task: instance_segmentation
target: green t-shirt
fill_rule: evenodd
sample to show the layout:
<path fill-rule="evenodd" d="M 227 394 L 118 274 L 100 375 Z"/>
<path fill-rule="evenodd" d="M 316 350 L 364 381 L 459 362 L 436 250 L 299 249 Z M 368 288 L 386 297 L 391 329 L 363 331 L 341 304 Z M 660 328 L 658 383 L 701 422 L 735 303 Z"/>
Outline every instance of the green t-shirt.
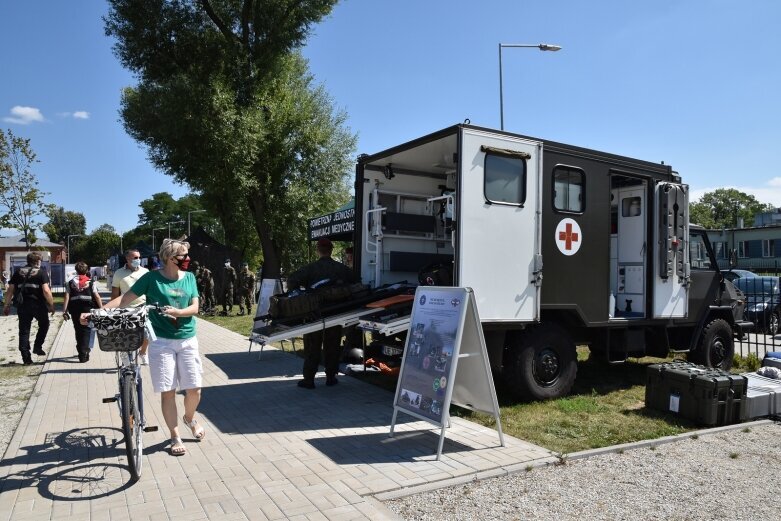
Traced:
<path fill-rule="evenodd" d="M 150 271 L 139 279 L 130 290 L 138 296 L 146 295 L 146 303 L 171 306 L 179 309 L 183 309 L 189 306 L 193 298 L 199 297 L 194 276 L 191 272 L 185 272 L 184 277 L 178 280 L 170 280 L 163 276 L 160 271 Z M 149 315 L 155 334 L 161 338 L 172 339 L 183 339 L 195 337 L 195 317 L 180 317 L 175 320 L 152 310 Z"/>

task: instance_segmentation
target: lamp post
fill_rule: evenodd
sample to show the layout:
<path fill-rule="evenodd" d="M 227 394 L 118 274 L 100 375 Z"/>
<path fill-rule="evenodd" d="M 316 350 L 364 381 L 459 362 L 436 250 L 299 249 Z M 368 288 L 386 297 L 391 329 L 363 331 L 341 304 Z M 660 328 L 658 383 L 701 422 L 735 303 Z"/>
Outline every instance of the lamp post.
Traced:
<path fill-rule="evenodd" d="M 188 217 L 187 221 L 188 225 L 188 237 L 190 236 L 191 232 L 191 228 L 190 224 L 191 222 L 190 217 L 192 213 L 197 213 L 206 212 L 206 210 L 203 209 L 199 210 L 188 211 Z"/>
<path fill-rule="evenodd" d="M 553 51 L 553 52 L 561 50 L 561 46 L 550 44 L 505 44 L 499 43 L 499 76 L 500 98 L 500 129 L 504 131 L 503 108 L 503 84 L 502 61 L 502 48 L 536 48 L 542 51 Z"/>
<path fill-rule="evenodd" d="M 70 245 L 70 239 L 73 237 L 79 237 L 82 235 L 78 234 L 74 234 L 76 235 L 68 235 L 67 238 L 67 247 L 66 264 L 70 264 L 70 248 L 69 243 Z"/>
<path fill-rule="evenodd" d="M 156 251 L 155 244 L 155 236 L 154 232 L 160 230 L 165 230 L 165 228 L 157 228 L 152 230 L 153 248 L 152 246 L 153 251 Z"/>
<path fill-rule="evenodd" d="M 167 222 L 168 228 L 168 237 L 170 240 L 171 236 L 171 224 L 178 224 L 186 222 L 182 220 L 180 221 Z"/>

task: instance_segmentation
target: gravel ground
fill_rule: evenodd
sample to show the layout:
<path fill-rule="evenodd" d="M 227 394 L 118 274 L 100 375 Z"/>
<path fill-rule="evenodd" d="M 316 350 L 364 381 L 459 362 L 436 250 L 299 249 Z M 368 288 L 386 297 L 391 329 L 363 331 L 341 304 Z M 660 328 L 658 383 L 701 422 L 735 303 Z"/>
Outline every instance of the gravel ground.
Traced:
<path fill-rule="evenodd" d="M 34 365 L 29 366 L 22 365 L 21 355 L 18 350 L 18 322 L 16 314 L 5 317 L 0 314 L 0 459 L 1 461 L 19 422 L 42 369 L 43 369 L 43 358 L 33 354 Z M 52 320 L 43 349 L 48 353 L 62 322 L 61 314 L 57 314 Z M 33 321 L 33 325 L 30 338 L 32 342 L 37 331 L 37 322 Z"/>
<path fill-rule="evenodd" d="M 759 521 L 779 519 L 777 479 L 781 456 L 781 422 L 698 436 L 650 448 L 646 447 L 572 461 L 560 465 L 536 468 L 520 474 L 466 484 L 386 502 L 386 506 L 405 520 L 595 520 L 707 520 L 722 519 Z"/>

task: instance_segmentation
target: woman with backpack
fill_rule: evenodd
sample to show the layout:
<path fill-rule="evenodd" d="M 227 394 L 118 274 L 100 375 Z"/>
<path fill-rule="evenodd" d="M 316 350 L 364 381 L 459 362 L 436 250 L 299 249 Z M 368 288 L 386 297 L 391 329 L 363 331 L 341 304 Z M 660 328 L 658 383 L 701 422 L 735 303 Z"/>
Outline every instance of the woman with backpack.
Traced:
<path fill-rule="evenodd" d="M 76 276 L 68 281 L 63 306 L 63 318 L 67 320 L 72 317 L 77 317 L 73 320 L 79 363 L 86 363 L 89 359 L 89 349 L 90 327 L 81 324 L 79 318 L 82 313 L 87 313 L 93 308 L 102 308 L 103 304 L 98 291 L 93 281 L 88 274 L 89 268 L 85 262 L 80 261 L 75 264 Z"/>

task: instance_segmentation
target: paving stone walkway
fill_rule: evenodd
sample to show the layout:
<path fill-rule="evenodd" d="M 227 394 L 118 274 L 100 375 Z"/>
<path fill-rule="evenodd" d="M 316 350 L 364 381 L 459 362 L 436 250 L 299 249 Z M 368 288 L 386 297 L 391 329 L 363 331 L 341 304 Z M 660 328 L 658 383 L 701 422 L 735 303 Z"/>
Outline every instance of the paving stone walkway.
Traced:
<path fill-rule="evenodd" d="M 179 458 L 168 455 L 168 433 L 149 379 L 144 380 L 147 421 L 161 430 L 145 434 L 144 472 L 138 483 L 131 483 L 125 466 L 124 443 L 116 404 L 104 404 L 101 399 L 117 393 L 114 355 L 94 350 L 89 364 L 78 364 L 72 327 L 68 322 L 60 330 L 18 428 L 0 465 L 0 520 L 176 520 L 312 520 L 395 519 L 374 496 L 398 495 L 406 490 L 437 487 L 465 479 L 493 476 L 555 459 L 553 453 L 505 434 L 506 447 L 500 447 L 496 431 L 456 417 L 447 431 L 442 460 L 435 460 L 439 431 L 431 425 L 400 414 L 394 439 L 388 437 L 394 394 L 354 378 L 341 376 L 339 386 L 325 387 L 323 373 L 318 374 L 315 391 L 297 388 L 302 362 L 297 356 L 267 347 L 258 361 L 258 346 L 249 354 L 247 338 L 199 319 L 198 334 L 204 365 L 205 386 L 199 412 L 208 434 L 203 442 L 195 442 L 184 425 L 180 425 L 189 454 Z M 181 414 L 183 396 L 177 396 Z"/>

